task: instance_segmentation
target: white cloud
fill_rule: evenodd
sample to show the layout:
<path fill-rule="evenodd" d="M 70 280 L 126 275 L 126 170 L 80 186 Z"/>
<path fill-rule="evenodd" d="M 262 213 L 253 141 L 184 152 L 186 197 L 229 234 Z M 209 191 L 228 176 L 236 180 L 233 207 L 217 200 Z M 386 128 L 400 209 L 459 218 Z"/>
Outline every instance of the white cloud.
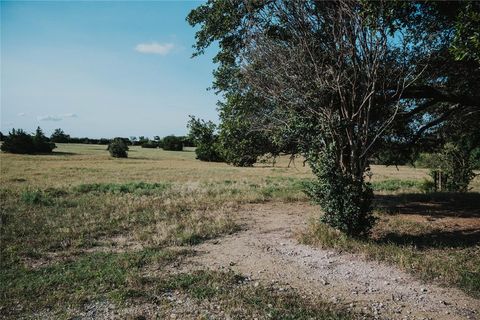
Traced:
<path fill-rule="evenodd" d="M 26 115 L 26 113 L 23 112 L 16 114 L 21 117 L 27 116 Z"/>
<path fill-rule="evenodd" d="M 166 55 L 172 51 L 174 49 L 175 45 L 172 43 L 165 43 L 163 44 L 155 42 L 150 42 L 152 43 L 141 43 L 136 46 L 135 49 L 138 52 L 148 54 L 153 54 Z"/>
<path fill-rule="evenodd" d="M 49 115 L 39 116 L 38 115 L 37 120 L 42 121 L 61 121 L 65 119 L 66 118 L 78 118 L 78 115 L 74 113 L 65 113 L 67 114 L 53 115 Z"/>
<path fill-rule="evenodd" d="M 40 121 L 61 121 L 63 118 L 59 116 L 56 116 L 48 115 L 46 116 L 40 116 L 36 118 Z"/>

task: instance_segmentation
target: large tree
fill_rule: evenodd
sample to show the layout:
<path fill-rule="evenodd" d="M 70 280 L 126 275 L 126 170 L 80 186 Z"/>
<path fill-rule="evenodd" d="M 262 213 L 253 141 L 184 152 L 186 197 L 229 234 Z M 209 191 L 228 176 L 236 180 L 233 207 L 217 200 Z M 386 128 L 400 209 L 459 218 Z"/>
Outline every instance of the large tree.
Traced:
<path fill-rule="evenodd" d="M 368 169 L 368 160 L 382 147 L 393 145 L 404 147 L 431 133 L 454 115 L 478 113 L 478 60 L 474 56 L 476 42 L 466 34 L 475 21 L 465 24 L 462 18 L 467 12 L 478 10 L 478 3 L 393 2 L 341 1 L 330 2 L 316 1 L 220 1 L 208 2 L 190 13 L 188 20 L 193 25 L 200 24 L 196 46 L 198 55 L 213 42 L 218 41 L 220 50 L 215 59 L 219 66 L 215 73 L 214 87 L 223 93 L 227 99 L 233 95 L 244 97 L 252 95 L 264 101 L 254 113 L 265 117 L 256 117 L 258 123 L 300 136 L 299 149 L 307 158 L 319 180 L 309 191 L 325 209 L 324 221 L 350 234 L 367 233 L 373 222 L 370 215 L 371 190 L 364 180 Z M 466 37 L 466 43 L 459 40 Z"/>

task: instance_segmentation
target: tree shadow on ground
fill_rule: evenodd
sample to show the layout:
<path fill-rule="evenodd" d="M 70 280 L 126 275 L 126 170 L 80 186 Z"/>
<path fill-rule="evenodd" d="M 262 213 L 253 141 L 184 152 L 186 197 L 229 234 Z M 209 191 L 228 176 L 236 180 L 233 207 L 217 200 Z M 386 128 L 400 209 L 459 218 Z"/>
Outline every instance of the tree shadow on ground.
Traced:
<path fill-rule="evenodd" d="M 54 151 L 50 154 L 44 154 L 47 155 L 52 155 L 65 156 L 78 155 L 78 153 L 68 152 L 58 151 Z"/>
<path fill-rule="evenodd" d="M 375 204 L 376 208 L 389 215 L 420 215 L 432 221 L 444 218 L 457 218 L 461 219 L 468 218 L 480 218 L 480 193 L 433 193 L 429 194 L 411 193 L 406 193 L 402 194 L 376 195 Z M 458 224 L 453 219 L 453 225 L 450 221 L 450 227 L 440 224 L 420 233 L 411 234 L 402 232 L 388 232 L 380 236 L 375 240 L 379 243 L 388 243 L 398 245 L 407 245 L 416 247 L 418 249 L 439 248 L 465 248 L 473 246 L 480 245 L 480 229 L 476 223 L 466 225 L 465 222 Z"/>
<path fill-rule="evenodd" d="M 463 248 L 475 246 L 480 244 L 480 230 L 472 227 L 471 229 L 457 230 L 452 231 L 438 230 L 426 233 L 415 235 L 392 233 L 388 233 L 376 240 L 379 243 L 386 243 L 404 246 L 407 245 L 414 246 L 418 249 L 422 249 L 435 248 L 439 249 L 444 248 Z"/>
<path fill-rule="evenodd" d="M 375 200 L 375 207 L 380 210 L 388 214 L 411 214 L 427 216 L 434 218 L 456 217 L 461 218 L 480 218 L 480 193 L 472 192 L 470 193 L 433 193 L 429 194 L 411 193 L 387 195 L 376 195 Z"/>

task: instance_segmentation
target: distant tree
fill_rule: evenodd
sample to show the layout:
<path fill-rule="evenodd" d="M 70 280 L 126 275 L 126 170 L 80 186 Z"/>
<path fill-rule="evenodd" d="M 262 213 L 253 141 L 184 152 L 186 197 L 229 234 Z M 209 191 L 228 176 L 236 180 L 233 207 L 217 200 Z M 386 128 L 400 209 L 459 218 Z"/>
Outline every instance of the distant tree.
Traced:
<path fill-rule="evenodd" d="M 182 151 L 183 149 L 183 139 L 174 135 L 170 135 L 163 138 L 163 148 L 164 150 L 175 151 Z"/>
<path fill-rule="evenodd" d="M 218 136 L 216 133 L 216 125 L 210 121 L 206 121 L 190 116 L 190 119 L 187 125 L 189 129 L 189 133 L 188 137 L 196 146 L 195 152 L 198 159 L 202 161 L 220 162 L 224 161 L 223 160 L 220 143 L 219 142 Z"/>
<path fill-rule="evenodd" d="M 0 130 L 0 141 L 4 141 L 5 136 L 4 136 L 2 132 Z"/>
<path fill-rule="evenodd" d="M 36 152 L 32 136 L 28 134 L 22 129 L 12 129 L 8 136 L 6 136 L 0 148 L 4 152 L 22 154 L 32 154 Z"/>
<path fill-rule="evenodd" d="M 277 151 L 274 147 L 272 132 L 265 130 L 259 126 L 257 121 L 258 117 L 257 111 L 264 106 L 259 106 L 260 102 L 250 95 L 234 94 L 229 94 L 224 102 L 218 103 L 221 122 L 219 126 L 220 131 L 219 136 L 219 141 L 223 156 L 226 162 L 235 166 L 248 167 L 256 163 L 258 158 L 268 153 L 277 156 Z"/>
<path fill-rule="evenodd" d="M 137 145 L 141 145 L 140 146 L 144 144 L 149 142 L 149 139 L 147 137 L 143 136 L 139 136 L 137 143 Z"/>
<path fill-rule="evenodd" d="M 55 129 L 50 138 L 51 141 L 55 143 L 66 143 L 70 142 L 70 135 L 66 134 L 65 133 L 62 129 L 58 128 L 59 129 Z"/>
<path fill-rule="evenodd" d="M 185 136 L 182 136 L 183 144 L 184 147 L 196 147 L 196 144 L 195 143 L 189 135 Z"/>
<path fill-rule="evenodd" d="M 33 140 L 36 152 L 41 153 L 51 153 L 56 146 L 55 143 L 49 141 L 49 140 L 44 134 L 40 127 L 37 127 L 36 132 L 33 138 Z"/>
<path fill-rule="evenodd" d="M 108 145 L 110 143 L 110 139 L 102 138 L 100 138 L 98 142 L 98 144 L 103 145 Z"/>
<path fill-rule="evenodd" d="M 118 137 L 113 139 L 111 143 L 109 144 L 107 149 L 110 153 L 111 156 L 117 158 L 127 158 L 128 156 L 128 152 L 127 152 L 129 149 L 126 143 L 124 138 L 120 138 Z"/>
<path fill-rule="evenodd" d="M 36 133 L 33 137 L 24 131 L 20 129 L 17 130 L 13 129 L 12 130 L 7 137 L 6 135 L 0 150 L 11 153 L 25 154 L 46 153 L 51 153 L 54 148 L 56 147 L 54 143 L 48 141 L 40 128 L 37 128 Z"/>
<path fill-rule="evenodd" d="M 142 143 L 141 146 L 143 148 L 158 148 L 158 143 L 155 141 L 151 140 L 147 140 L 147 141 Z"/>

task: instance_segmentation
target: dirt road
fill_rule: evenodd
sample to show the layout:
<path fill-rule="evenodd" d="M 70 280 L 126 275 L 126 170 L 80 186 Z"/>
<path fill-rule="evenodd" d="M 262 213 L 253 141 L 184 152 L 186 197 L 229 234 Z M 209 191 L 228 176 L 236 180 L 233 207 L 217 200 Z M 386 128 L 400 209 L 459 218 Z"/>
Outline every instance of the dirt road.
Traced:
<path fill-rule="evenodd" d="M 480 319 L 480 301 L 466 295 L 458 289 L 444 288 L 436 285 L 423 283 L 410 275 L 394 267 L 366 260 L 358 256 L 314 248 L 300 244 L 293 238 L 296 231 L 305 227 L 309 217 L 317 215 L 316 208 L 307 204 L 291 203 L 269 203 L 248 205 L 239 209 L 238 216 L 245 227 L 244 231 L 199 245 L 194 248 L 197 253 L 190 258 L 189 268 L 232 269 L 250 277 L 260 283 L 275 283 L 281 288 L 291 287 L 308 296 L 320 298 L 380 319 Z"/>

